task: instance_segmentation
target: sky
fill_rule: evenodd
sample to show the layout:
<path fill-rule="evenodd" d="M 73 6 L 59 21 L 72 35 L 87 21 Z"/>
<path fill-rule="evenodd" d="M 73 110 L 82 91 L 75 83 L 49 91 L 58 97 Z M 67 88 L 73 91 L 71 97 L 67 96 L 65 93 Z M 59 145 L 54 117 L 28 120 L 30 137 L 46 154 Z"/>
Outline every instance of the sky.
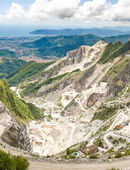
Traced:
<path fill-rule="evenodd" d="M 116 26 L 120 25 L 125 26 L 130 26 L 130 0 L 0 0 L 0 25 L 5 24 L 16 25 L 14 24 L 21 25 L 43 25 L 47 26 L 74 27 L 83 27 L 90 26 L 88 27 L 111 26 Z"/>

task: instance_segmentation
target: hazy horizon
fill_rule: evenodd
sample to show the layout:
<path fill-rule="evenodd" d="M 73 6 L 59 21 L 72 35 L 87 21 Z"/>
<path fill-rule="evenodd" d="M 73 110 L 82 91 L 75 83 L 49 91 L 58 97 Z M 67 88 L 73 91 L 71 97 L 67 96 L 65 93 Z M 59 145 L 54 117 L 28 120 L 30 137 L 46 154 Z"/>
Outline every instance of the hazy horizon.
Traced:
<path fill-rule="evenodd" d="M 123 29 L 120 25 L 120 27 L 58 27 L 54 26 L 48 27 L 41 26 L 31 25 L 0 25 L 0 37 L 27 37 L 36 36 L 32 34 L 29 33 L 36 30 L 45 29 L 50 30 L 55 29 L 53 30 L 68 29 L 94 29 L 92 28 L 97 29 L 95 28 L 100 29 L 107 29 L 118 30 L 123 32 L 123 31 L 125 32 L 130 31 L 130 27 L 123 27 Z"/>

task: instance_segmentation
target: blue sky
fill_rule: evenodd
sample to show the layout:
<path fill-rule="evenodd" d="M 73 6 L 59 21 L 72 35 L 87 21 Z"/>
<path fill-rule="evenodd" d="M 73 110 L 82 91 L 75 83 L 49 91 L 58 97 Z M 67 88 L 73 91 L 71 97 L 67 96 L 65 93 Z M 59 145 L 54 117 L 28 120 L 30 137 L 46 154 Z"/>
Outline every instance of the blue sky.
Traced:
<path fill-rule="evenodd" d="M 21 4 L 26 10 L 28 8 L 30 4 L 34 2 L 34 0 L 0 0 L 0 11 L 3 13 L 7 11 L 11 5 L 12 2 L 15 2 Z"/>
<path fill-rule="evenodd" d="M 36 24 L 44 25 L 48 26 L 54 24 L 54 25 L 70 27 L 72 26 L 74 27 L 79 26 L 79 25 L 83 27 L 90 26 L 111 26 L 126 25 L 130 26 L 130 0 L 0 0 L 0 24 L 33 24 L 38 25 Z"/>

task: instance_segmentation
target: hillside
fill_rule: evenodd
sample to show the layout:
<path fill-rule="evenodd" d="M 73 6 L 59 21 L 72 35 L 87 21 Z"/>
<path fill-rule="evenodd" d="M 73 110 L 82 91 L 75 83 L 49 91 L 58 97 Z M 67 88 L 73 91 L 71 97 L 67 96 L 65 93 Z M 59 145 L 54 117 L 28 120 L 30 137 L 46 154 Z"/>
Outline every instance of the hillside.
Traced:
<path fill-rule="evenodd" d="M 21 95 L 24 96 L 31 94 L 40 92 L 41 94 L 41 89 L 45 89 L 45 94 L 49 92 L 59 84 L 63 81 L 67 81 L 70 77 L 72 77 L 70 82 L 70 84 L 73 79 L 72 75 L 74 74 L 81 73 L 79 72 L 86 70 L 87 72 L 87 68 L 91 68 L 97 62 L 101 64 L 109 64 L 109 62 L 113 62 L 114 59 L 120 56 L 125 54 L 126 52 L 130 50 L 129 47 L 129 42 L 125 43 L 127 44 L 122 44 L 119 40 L 115 43 L 110 43 L 107 45 L 104 41 L 100 41 L 91 47 L 89 46 L 81 46 L 75 50 L 68 52 L 66 57 L 57 61 L 41 71 L 39 69 L 39 76 L 38 76 L 34 74 L 30 75 L 24 73 L 25 68 L 21 69 L 22 75 L 26 75 L 26 76 L 31 78 L 28 80 L 24 77 L 22 78 L 19 76 L 20 74 L 13 75 L 9 80 L 10 86 L 13 81 L 15 85 L 23 81 L 25 85 L 21 85 L 22 90 Z M 17 82 L 17 77 L 20 77 L 20 81 Z M 25 67 L 26 67 L 32 63 L 25 65 Z M 33 65 L 37 66 L 37 64 L 33 63 Z M 33 68 L 31 64 L 31 70 Z M 30 74 L 30 69 L 29 72 Z"/>
<path fill-rule="evenodd" d="M 22 60 L 14 58 L 9 58 L 5 57 L 4 59 L 3 57 L 0 63 L 0 77 L 1 79 L 6 78 L 7 78 L 8 75 L 22 67 L 25 63 L 26 65 L 26 62 Z"/>
<path fill-rule="evenodd" d="M 40 109 L 31 103 L 28 103 L 16 96 L 10 89 L 8 85 L 5 81 L 1 80 L 0 81 L 0 129 L 1 127 L 0 136 L 0 149 L 4 150 L 6 151 L 9 147 L 9 151 L 11 151 L 16 154 L 18 150 L 19 149 L 24 149 L 20 151 L 20 155 L 22 154 L 23 150 L 29 152 L 31 151 L 32 147 L 30 142 L 29 133 L 29 125 L 30 121 L 35 120 L 43 120 L 44 116 L 43 109 Z M 14 147 L 13 149 L 10 147 Z"/>
<path fill-rule="evenodd" d="M 54 83 L 55 84 L 58 80 L 58 82 L 66 77 L 66 78 L 72 74 L 79 71 L 81 69 L 85 69 L 86 65 L 91 65 L 94 61 L 96 62 L 98 57 L 100 57 L 100 55 L 103 52 L 106 45 L 107 44 L 103 41 L 100 41 L 91 47 L 89 46 L 82 46 L 73 51 L 67 53 L 67 57 L 64 58 L 53 63 L 50 63 L 50 65 L 49 67 L 49 62 L 47 65 L 48 67 L 46 68 L 45 66 L 45 72 L 44 69 L 39 70 L 39 76 L 37 76 L 34 74 L 30 75 L 30 71 L 32 73 L 34 73 L 29 70 L 31 69 L 27 69 L 29 73 L 29 76 L 27 72 L 26 73 L 26 68 L 30 68 L 34 70 L 32 66 L 33 65 L 38 69 L 37 64 L 35 63 L 28 63 L 25 67 L 21 68 L 21 72 L 19 71 L 18 73 L 11 77 L 10 78 L 8 82 L 12 85 L 13 84 L 11 83 L 16 84 L 21 82 L 17 82 L 17 77 L 18 77 L 20 81 L 24 80 L 26 82 L 25 84 L 27 84 L 28 80 L 27 79 L 28 75 L 31 79 L 30 78 L 31 84 L 30 82 L 27 86 L 25 85 L 25 87 L 23 85 L 24 90 L 22 94 L 22 95 L 38 91 L 43 85 L 49 85 Z M 21 75 L 26 75 L 26 78 L 24 79 L 20 76 L 20 73 L 22 73 Z M 88 57 L 88 60 L 84 59 Z"/>
<path fill-rule="evenodd" d="M 13 93 L 9 88 L 8 84 L 5 82 L 1 80 L 0 81 L 0 101 L 4 103 L 8 108 L 14 117 L 19 121 L 23 121 L 28 122 L 30 120 L 36 119 L 43 118 L 43 114 L 41 110 L 40 109 L 35 107 L 33 104 L 27 103 L 20 99 L 16 96 Z"/>
<path fill-rule="evenodd" d="M 117 41 L 117 42 L 113 44 L 114 43 L 109 43 L 107 46 L 107 47 L 102 55 L 100 61 L 99 59 L 99 63 L 104 63 L 111 60 L 111 59 L 115 59 L 112 57 L 115 52 L 118 51 L 119 51 L 119 49 L 124 45 L 119 41 Z"/>
<path fill-rule="evenodd" d="M 41 64 L 30 62 L 25 65 L 16 72 L 11 75 L 8 80 L 13 91 L 6 93 L 0 92 L 5 95 L 0 98 L 0 99 L 9 109 L 13 113 L 14 117 L 22 116 L 22 120 L 26 119 L 28 122 L 28 132 L 25 136 L 29 139 L 25 145 L 28 150 L 32 149 L 32 153 L 47 157 L 51 157 L 61 159 L 79 159 L 83 158 L 88 160 L 93 158 L 106 160 L 121 157 L 126 157 L 130 155 L 129 148 L 130 150 L 130 110 L 129 106 L 130 88 L 130 57 L 129 41 L 123 44 L 123 43 L 119 41 L 107 44 L 105 41 L 101 40 L 91 46 L 85 45 L 80 46 L 72 51 L 68 51 L 66 56 L 54 62 Z M 10 130 L 12 135 L 12 129 L 11 129 L 2 135 L 2 139 L 8 143 L 12 143 L 8 138 Z M 96 150 L 92 154 L 85 150 L 90 146 L 95 146 Z M 8 91 L 8 86 L 2 82 L 2 87 L 4 86 L 1 91 Z M 41 115 L 38 111 L 44 110 L 44 119 L 42 119 Z M 14 97 L 15 92 L 21 99 Z M 4 117 L 1 121 L 5 122 Z M 31 105 L 27 103 L 32 103 L 33 105 Z M 22 148 L 26 148 L 22 146 L 21 142 Z"/>
<path fill-rule="evenodd" d="M 108 43 L 108 42 L 112 42 L 114 43 L 119 40 L 124 43 L 126 43 L 129 39 L 130 41 L 130 35 L 110 36 L 112 37 L 100 37 L 93 34 L 90 34 L 86 35 L 78 35 L 66 36 L 60 35 L 62 36 L 57 36 L 45 37 L 35 41 L 22 44 L 20 45 L 27 48 L 37 48 L 38 53 L 40 58 L 52 58 L 55 56 L 60 58 L 66 56 L 67 52 L 75 49 L 82 45 L 87 45 L 91 46 L 95 44 L 98 40 L 103 39 Z"/>
<path fill-rule="evenodd" d="M 39 73 L 45 69 L 54 62 L 44 63 L 37 63 L 32 61 L 30 62 L 29 62 L 18 70 L 15 71 L 8 75 L 8 81 L 10 85 L 16 85 L 30 78 L 35 75 L 37 75 L 37 77 Z"/>
<path fill-rule="evenodd" d="M 64 57 L 68 51 L 73 50 L 81 45 L 92 45 L 96 43 L 100 38 L 100 37 L 90 34 L 86 35 L 80 36 L 75 35 L 73 36 L 63 36 L 49 37 L 45 37 L 35 41 L 31 43 L 27 43 L 21 45 L 24 47 L 35 48 L 38 48 L 39 53 L 40 57 L 51 56 Z"/>
<path fill-rule="evenodd" d="M 115 58 L 119 56 L 125 55 L 125 53 L 127 53 L 130 49 L 130 41 L 126 42 L 128 43 L 123 44 L 119 41 L 118 41 L 114 44 L 110 43 L 110 45 L 109 43 L 106 49 L 101 57 L 101 60 L 100 58 L 99 63 L 104 63 L 114 59 Z"/>
<path fill-rule="evenodd" d="M 107 152 L 112 146 L 116 152 L 116 148 L 114 144 L 107 144 L 110 136 L 116 140 L 118 139 L 118 134 L 114 129 L 117 125 L 129 120 L 129 114 L 124 116 L 128 109 L 129 87 L 130 80 L 129 77 L 129 62 L 129 42 L 123 44 L 119 41 L 107 44 L 103 41 L 98 41 L 94 46 L 81 46 L 74 50 L 67 53 L 67 56 L 55 62 L 40 73 L 39 76 L 32 76 L 29 81 L 24 81 L 24 88 L 21 84 L 22 88 L 20 92 L 21 96 L 27 101 L 29 100 L 37 106 L 44 109 L 45 117 L 45 121 L 40 123 L 40 121 L 38 130 L 40 135 L 41 130 L 43 135 L 46 136 L 46 141 L 42 138 L 47 145 L 47 146 L 40 144 L 45 149 L 37 151 L 40 155 L 54 155 L 61 152 L 58 157 L 70 158 L 76 150 L 80 150 L 80 145 L 84 141 L 95 144 L 100 140 L 102 141 L 102 145 L 98 144 L 104 152 Z M 36 122 L 31 122 L 30 126 L 33 131 L 33 136 L 37 136 L 35 129 Z M 126 144 L 129 140 L 128 133 L 125 139 L 121 136 L 122 140 L 126 140 L 125 146 L 126 150 L 130 147 Z M 55 145 L 51 145 L 51 141 L 48 135 L 52 137 Z M 64 150 L 70 147 L 70 153 Z M 122 113 L 122 119 L 117 119 Z M 99 157 L 102 155 L 100 151 L 98 151 Z M 63 138 L 68 139 L 66 143 Z M 50 126 L 51 126 L 53 130 L 49 130 Z M 43 126 L 47 130 L 42 130 Z M 60 146 L 59 139 L 62 141 Z M 126 132 L 122 131 L 120 132 L 123 134 Z M 38 147 L 35 144 L 34 149 Z M 128 127 L 126 127 L 127 131 Z M 119 145 L 121 145 L 119 141 Z M 74 147 L 70 145 L 76 146 Z M 106 153 L 105 157 L 107 157 Z"/>
<path fill-rule="evenodd" d="M 113 42 L 113 43 L 117 41 L 122 41 L 120 42 L 125 43 L 129 41 L 130 39 L 130 34 L 125 34 L 127 35 L 122 35 L 114 36 L 104 37 L 104 40 L 107 42 Z"/>

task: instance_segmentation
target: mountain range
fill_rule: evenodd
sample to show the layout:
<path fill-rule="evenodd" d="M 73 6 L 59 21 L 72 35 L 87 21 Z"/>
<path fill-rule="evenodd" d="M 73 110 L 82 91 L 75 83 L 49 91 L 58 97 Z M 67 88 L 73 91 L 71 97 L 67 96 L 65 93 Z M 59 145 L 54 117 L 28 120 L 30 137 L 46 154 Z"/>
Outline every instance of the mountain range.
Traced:
<path fill-rule="evenodd" d="M 54 29 L 44 29 L 36 30 L 29 33 L 32 34 L 36 34 L 37 36 L 37 34 L 41 35 L 39 34 L 44 35 L 56 35 L 54 36 L 59 35 L 75 35 L 90 34 L 94 34 L 98 36 L 104 37 L 105 36 L 114 36 L 121 35 L 130 34 L 130 31 L 121 31 L 113 29 L 109 29 L 97 28 L 84 29 L 78 28 L 80 29 L 56 29 L 58 30 Z"/>
<path fill-rule="evenodd" d="M 93 45 L 98 41 L 101 39 L 105 39 L 103 40 L 108 43 L 109 42 L 115 42 L 119 40 L 124 43 L 125 43 L 130 40 L 130 35 L 124 35 L 105 37 L 100 37 L 93 34 L 88 34 L 86 35 L 80 35 L 62 36 L 62 35 L 60 36 L 44 37 L 37 40 L 21 44 L 22 47 L 31 48 L 35 48 L 38 53 L 38 56 L 45 59 L 53 59 L 56 57 L 61 58 L 65 56 L 66 56 L 67 52 L 75 49 L 82 45 L 88 45 L 92 46 Z"/>

